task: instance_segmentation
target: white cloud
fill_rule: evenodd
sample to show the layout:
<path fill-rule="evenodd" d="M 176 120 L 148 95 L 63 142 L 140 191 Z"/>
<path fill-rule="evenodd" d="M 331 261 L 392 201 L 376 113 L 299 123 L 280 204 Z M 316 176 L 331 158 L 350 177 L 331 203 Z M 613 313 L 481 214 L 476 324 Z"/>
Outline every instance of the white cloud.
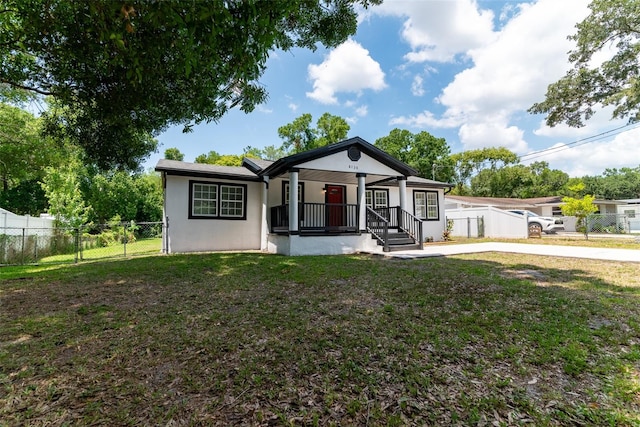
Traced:
<path fill-rule="evenodd" d="M 548 85 L 562 76 L 568 67 L 567 52 L 573 44 L 565 37 L 574 32 L 574 24 L 581 20 L 587 13 L 587 0 L 540 0 L 536 3 L 520 5 L 521 12 L 506 25 L 495 42 L 468 52 L 473 61 L 474 66 L 459 73 L 452 82 L 443 91 L 439 101 L 444 105 L 457 108 L 471 113 L 492 114 L 498 113 L 502 114 L 525 109 L 543 96 Z"/>
<path fill-rule="evenodd" d="M 294 112 L 298 110 L 299 106 L 296 104 L 292 102 L 288 104 L 288 108 L 292 111 Z"/>
<path fill-rule="evenodd" d="M 528 151 L 528 146 L 523 138 L 524 132 L 515 126 L 508 126 L 504 124 L 494 123 L 469 123 L 461 126 L 459 130 L 459 137 L 466 149 L 471 149 L 482 148 L 487 146 L 500 147 L 504 147 L 516 153 L 522 153 Z"/>
<path fill-rule="evenodd" d="M 269 114 L 273 113 L 273 110 L 265 107 L 266 106 L 260 105 L 259 104 L 256 108 L 257 111 L 262 113 Z"/>
<path fill-rule="evenodd" d="M 611 106 L 597 110 L 590 120 L 585 122 L 585 126 L 579 128 L 571 127 L 563 123 L 552 127 L 547 126 L 543 118 L 540 122 L 539 127 L 533 131 L 534 135 L 556 138 L 574 138 L 574 139 L 593 136 L 601 132 L 605 129 L 623 126 L 628 122 L 624 119 L 610 120 L 615 107 Z"/>
<path fill-rule="evenodd" d="M 418 128 L 452 128 L 457 127 L 463 124 L 462 117 L 451 114 L 438 119 L 434 114 L 428 111 L 423 112 L 415 115 L 409 116 L 392 117 L 388 124 L 393 125 L 400 125 Z"/>
<path fill-rule="evenodd" d="M 500 31 L 478 38 L 478 42 L 465 52 L 472 62 L 472 66 L 462 71 L 442 90 L 437 100 L 445 110 L 439 117 L 428 110 L 413 116 L 393 118 L 396 123 L 409 123 L 417 127 L 460 127 L 458 134 L 464 149 L 501 145 L 519 153 L 527 149 L 523 131 L 515 121 L 534 103 L 543 99 L 547 86 L 565 73 L 569 66 L 567 55 L 573 44 L 566 37 L 575 32 L 575 23 L 581 21 L 588 13 L 588 0 L 539 0 L 534 3 L 519 4 L 514 10 L 506 9 L 501 18 L 506 20 L 515 9 L 516 12 Z M 474 13 L 467 12 L 467 16 L 476 16 L 479 22 L 484 22 L 481 18 L 485 16 L 481 10 Z M 450 2 L 412 2 L 414 7 L 422 6 L 426 10 L 430 9 L 425 4 Z M 468 0 L 460 3 L 468 7 L 479 8 L 475 2 Z M 451 31 L 459 31 L 458 39 L 463 40 L 466 33 L 454 27 Z M 538 131 L 542 136 L 545 131 L 542 127 Z M 486 25 L 482 34 L 488 34 Z M 451 43 L 447 50 L 453 51 Z"/>
<path fill-rule="evenodd" d="M 360 117 L 365 117 L 368 113 L 368 107 L 365 105 L 364 105 L 357 107 L 355 110 L 356 115 Z"/>
<path fill-rule="evenodd" d="M 524 163 L 529 163 L 533 161 L 547 161 L 553 169 L 561 169 L 573 177 L 580 177 L 586 175 L 599 175 L 607 168 L 638 167 L 640 163 L 640 146 L 637 142 L 640 138 L 640 126 L 631 129 L 603 142 L 578 143 L 570 146 L 560 142 L 554 146 L 559 150 L 554 150 L 543 156 L 531 157 Z"/>
<path fill-rule="evenodd" d="M 464 54 L 470 49 L 485 45 L 495 37 L 493 30 L 493 21 L 494 15 L 492 11 L 479 9 L 476 0 L 458 0 L 454 1 L 392 1 L 384 2 L 381 6 L 372 8 L 372 13 L 395 16 L 406 17 L 402 31 L 402 37 L 410 46 L 412 50 L 404 56 L 409 62 L 421 62 L 428 61 L 447 62 L 452 61 L 457 54 Z"/>
<path fill-rule="evenodd" d="M 365 49 L 358 43 L 352 40 L 348 40 L 329 53 L 321 64 L 309 64 L 308 69 L 308 74 L 313 83 L 313 91 L 305 93 L 309 97 L 324 104 L 338 104 L 336 93 L 343 92 L 360 94 L 363 90 L 368 89 L 379 91 L 387 87 L 384 79 L 385 75 L 378 62 L 371 58 L 369 51 Z"/>
<path fill-rule="evenodd" d="M 411 87 L 411 91 L 414 96 L 422 96 L 425 94 L 425 90 L 423 84 L 423 79 L 420 75 L 416 75 L 413 80 L 412 86 Z"/>

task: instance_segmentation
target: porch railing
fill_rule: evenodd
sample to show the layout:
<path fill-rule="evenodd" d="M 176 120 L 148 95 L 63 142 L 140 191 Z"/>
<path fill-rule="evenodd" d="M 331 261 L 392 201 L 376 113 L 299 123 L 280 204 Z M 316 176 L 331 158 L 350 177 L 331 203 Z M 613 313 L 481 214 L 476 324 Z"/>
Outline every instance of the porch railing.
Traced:
<path fill-rule="evenodd" d="M 300 203 L 298 213 L 298 231 L 303 232 L 359 232 L 358 204 L 335 204 L 313 203 Z M 279 205 L 271 208 L 271 232 L 277 232 L 287 231 L 289 228 L 289 205 Z"/>
<path fill-rule="evenodd" d="M 396 229 L 407 233 L 418 242 L 422 242 L 422 221 L 407 211 L 402 210 L 400 206 L 391 207 L 375 208 L 375 212 L 382 217 L 389 221 L 389 228 Z"/>
<path fill-rule="evenodd" d="M 405 232 L 414 239 L 417 243 L 422 244 L 423 240 L 423 221 L 406 211 L 401 209 L 398 206 L 398 226 L 399 230 L 403 230 Z"/>
<path fill-rule="evenodd" d="M 389 247 L 388 232 L 390 226 L 389 224 L 389 220 L 385 218 L 377 212 L 372 209 L 367 207 L 366 215 L 367 231 L 377 240 L 384 246 L 384 251 L 387 252 L 389 251 Z"/>
<path fill-rule="evenodd" d="M 398 213 L 401 207 L 378 207 L 374 209 L 374 212 L 389 222 L 389 228 L 398 228 Z"/>

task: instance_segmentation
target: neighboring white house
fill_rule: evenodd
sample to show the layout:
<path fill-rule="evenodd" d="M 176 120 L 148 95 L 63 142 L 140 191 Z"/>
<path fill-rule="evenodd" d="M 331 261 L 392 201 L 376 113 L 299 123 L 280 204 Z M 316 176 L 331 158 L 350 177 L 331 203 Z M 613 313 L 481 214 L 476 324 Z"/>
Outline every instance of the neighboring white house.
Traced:
<path fill-rule="evenodd" d="M 468 196 L 447 195 L 445 202 L 445 209 L 449 211 L 472 208 L 476 209 L 490 207 L 505 210 L 528 210 L 544 217 L 561 217 L 564 222 L 564 227 L 565 231 L 573 232 L 576 231 L 576 225 L 575 218 L 563 216 L 561 208 L 562 203 L 562 196 L 554 196 L 522 199 L 512 198 L 476 197 Z M 599 209 L 596 213 L 604 215 L 615 214 L 619 212 L 620 206 L 626 206 L 625 202 L 614 200 L 605 200 L 597 199 L 593 202 Z"/>
<path fill-rule="evenodd" d="M 618 214 L 625 215 L 628 221 L 629 227 L 630 232 L 636 233 L 640 232 L 640 199 L 624 199 L 619 201 L 625 203 L 617 206 Z"/>
<path fill-rule="evenodd" d="M 445 228 L 444 191 L 452 188 L 449 184 L 417 177 L 417 171 L 360 138 L 356 137 L 338 143 L 283 158 L 274 162 L 247 158 L 240 167 L 199 164 L 160 159 L 155 169 L 162 174 L 164 190 L 164 222 L 163 250 L 170 253 L 179 252 L 238 250 L 258 250 L 289 255 L 352 253 L 382 247 L 386 250 L 405 248 L 421 248 L 425 239 L 441 240 Z"/>

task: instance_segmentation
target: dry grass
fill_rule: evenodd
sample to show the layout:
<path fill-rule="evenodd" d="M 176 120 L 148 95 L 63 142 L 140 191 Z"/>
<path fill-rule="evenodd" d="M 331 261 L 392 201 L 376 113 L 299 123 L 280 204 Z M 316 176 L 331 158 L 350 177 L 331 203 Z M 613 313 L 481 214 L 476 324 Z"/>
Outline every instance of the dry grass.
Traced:
<path fill-rule="evenodd" d="M 560 259 L 503 254 L 489 254 L 404 261 L 357 256 L 291 258 L 258 254 L 214 254 L 182 256 L 161 256 L 72 266 L 5 268 L 0 286 L 0 420 L 3 425 L 474 425 L 640 425 L 640 266 L 634 264 Z"/>

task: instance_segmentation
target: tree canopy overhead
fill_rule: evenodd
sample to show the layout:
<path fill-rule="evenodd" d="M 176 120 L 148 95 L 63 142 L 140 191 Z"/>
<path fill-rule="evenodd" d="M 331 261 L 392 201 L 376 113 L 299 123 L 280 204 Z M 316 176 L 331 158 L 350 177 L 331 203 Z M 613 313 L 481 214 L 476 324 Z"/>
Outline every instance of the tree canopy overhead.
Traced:
<path fill-rule="evenodd" d="M 295 47 L 315 49 L 318 42 L 330 47 L 338 45 L 357 30 L 355 5 L 369 6 L 382 0 L 294 0 L 176 1 L 134 0 L 130 1 L 100 0 L 4 0 L 0 9 L 0 84 L 54 97 L 61 109 L 48 130 L 61 132 L 85 148 L 89 156 L 106 165 L 124 164 L 144 151 L 155 148 L 139 137 L 140 133 L 158 133 L 170 125 L 184 125 L 186 129 L 196 123 L 219 120 L 230 108 L 238 107 L 248 113 L 267 98 L 267 92 L 258 80 L 264 71 L 269 52 L 275 49 L 289 50 Z M 138 147 L 125 147 L 137 143 Z"/>
<path fill-rule="evenodd" d="M 293 154 L 336 143 L 346 138 L 350 128 L 346 120 L 341 117 L 326 112 L 318 119 L 316 128 L 311 127 L 312 119 L 312 115 L 308 113 L 303 114 L 292 122 L 278 128 L 278 134 L 284 141 L 282 145 L 282 152 L 289 154 Z"/>
<path fill-rule="evenodd" d="M 595 112 L 595 108 L 606 106 L 614 106 L 613 118 L 628 118 L 632 121 L 640 121 L 640 3 L 636 0 L 593 0 L 589 7 L 591 11 L 588 17 L 577 25 L 577 33 L 568 38 L 576 42 L 576 48 L 569 53 L 569 60 L 574 66 L 558 81 L 548 86 L 545 100 L 532 106 L 529 111 L 535 113 L 547 113 L 547 125 L 553 126 L 562 123 L 575 127 L 581 127 Z M 614 53 L 610 58 L 600 63 L 598 59 L 607 54 L 610 48 Z"/>
<path fill-rule="evenodd" d="M 453 168 L 453 164 L 450 158 L 450 148 L 444 138 L 438 138 L 425 131 L 414 134 L 407 130 L 395 128 L 388 135 L 377 139 L 375 142 L 375 146 L 416 169 L 422 177 L 448 182 L 452 178 Z"/>

